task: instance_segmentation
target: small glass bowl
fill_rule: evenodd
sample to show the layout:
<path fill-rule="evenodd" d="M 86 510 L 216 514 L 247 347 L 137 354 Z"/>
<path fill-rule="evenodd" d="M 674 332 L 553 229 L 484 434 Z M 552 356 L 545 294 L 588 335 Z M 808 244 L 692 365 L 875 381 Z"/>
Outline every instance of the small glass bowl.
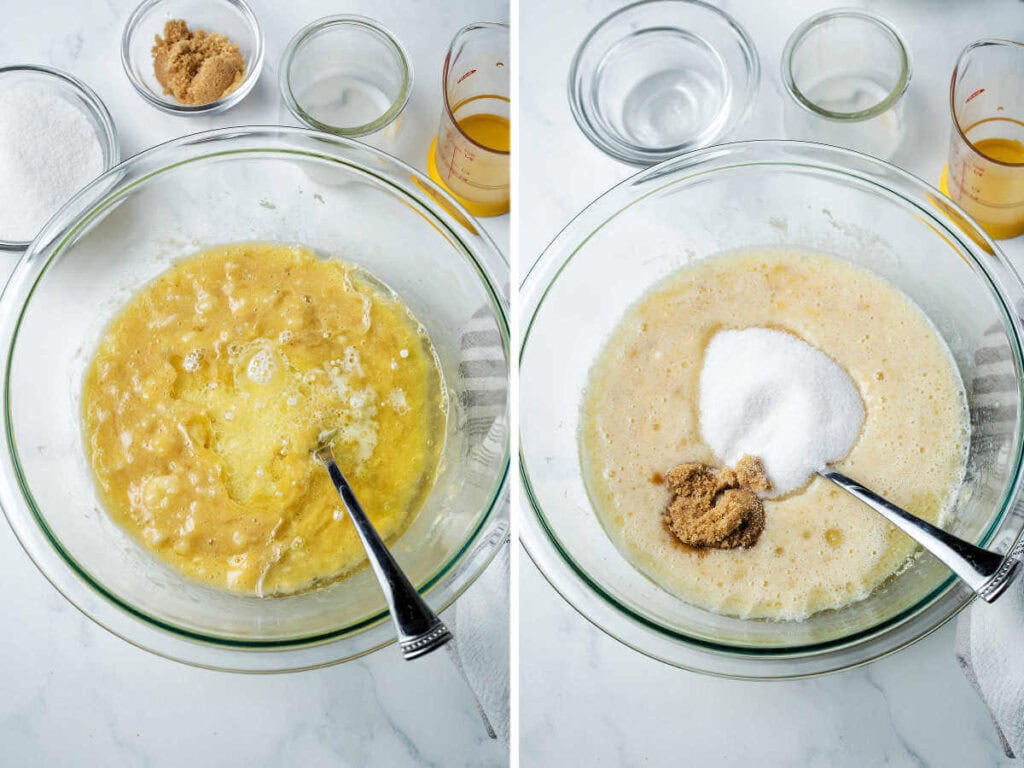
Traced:
<path fill-rule="evenodd" d="M 787 137 L 831 144 L 866 153 L 884 159 L 891 158 L 900 144 L 903 128 L 903 98 L 911 79 L 911 61 L 906 42 L 891 24 L 878 15 L 857 9 L 833 9 L 810 17 L 791 34 L 782 55 L 782 80 L 793 102 L 784 114 Z"/>
<path fill-rule="evenodd" d="M 95 92 L 80 80 L 60 70 L 40 65 L 14 65 L 0 68 L 0 82 L 5 87 L 21 83 L 38 84 L 82 110 L 94 128 L 103 152 L 103 167 L 101 172 L 109 170 L 120 161 L 117 133 L 109 111 Z M 20 251 L 26 249 L 32 242 L 7 239 L 0 231 L 0 251 Z"/>
<path fill-rule="evenodd" d="M 165 112 L 187 116 L 215 114 L 225 111 L 241 101 L 252 89 L 259 77 L 264 57 L 264 38 L 256 17 L 244 0 L 145 0 L 134 11 L 127 22 L 122 36 L 121 57 L 124 70 L 136 91 L 151 105 Z M 152 49 L 156 36 L 163 34 L 165 23 L 174 19 L 184 19 L 193 31 L 201 29 L 222 34 L 238 45 L 245 60 L 246 70 L 245 77 L 236 89 L 220 99 L 201 105 L 182 104 L 164 92 L 153 71 Z"/>
<path fill-rule="evenodd" d="M 643 0 L 616 11 L 599 23 L 582 42 L 574 58 L 569 75 L 569 101 L 575 120 L 589 140 L 608 155 L 631 164 L 649 165 L 710 144 L 734 128 L 748 112 L 759 84 L 760 68 L 756 47 L 741 26 L 725 12 L 698 0 Z"/>
<path fill-rule="evenodd" d="M 359 139 L 383 148 L 397 136 L 400 118 L 412 92 L 413 76 L 411 61 L 405 49 L 391 32 L 372 19 L 353 15 L 336 15 L 319 19 L 302 28 L 287 45 L 279 70 L 279 85 L 284 103 L 291 114 L 302 125 L 343 137 Z M 349 102 L 347 109 L 338 105 Z M 328 92 L 333 98 L 323 99 Z"/>

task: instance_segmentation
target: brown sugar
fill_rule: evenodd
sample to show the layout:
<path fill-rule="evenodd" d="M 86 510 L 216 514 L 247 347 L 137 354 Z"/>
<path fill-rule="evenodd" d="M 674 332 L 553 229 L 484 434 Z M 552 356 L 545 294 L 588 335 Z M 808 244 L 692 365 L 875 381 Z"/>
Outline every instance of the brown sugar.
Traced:
<path fill-rule="evenodd" d="M 245 77 L 245 61 L 238 46 L 222 34 L 198 29 L 193 33 L 183 19 L 166 21 L 163 38 L 157 34 L 152 51 L 155 76 L 164 89 L 164 93 L 173 96 L 179 103 L 187 105 L 203 105 L 218 100 L 236 89 Z"/>
<path fill-rule="evenodd" d="M 767 475 L 761 459 L 750 455 L 743 455 L 736 464 L 735 471 L 740 486 L 747 488 L 759 493 L 764 493 L 772 490 L 772 485 Z"/>
<path fill-rule="evenodd" d="M 759 459 L 745 455 L 737 464 L 735 470 L 726 467 L 719 470 L 698 462 L 683 463 L 670 470 L 665 477 L 666 483 L 673 496 L 664 513 L 664 522 L 672 534 L 682 543 L 692 547 L 728 549 L 752 547 L 756 543 L 764 528 L 765 516 L 763 504 L 756 491 L 769 491 L 771 484 Z"/>

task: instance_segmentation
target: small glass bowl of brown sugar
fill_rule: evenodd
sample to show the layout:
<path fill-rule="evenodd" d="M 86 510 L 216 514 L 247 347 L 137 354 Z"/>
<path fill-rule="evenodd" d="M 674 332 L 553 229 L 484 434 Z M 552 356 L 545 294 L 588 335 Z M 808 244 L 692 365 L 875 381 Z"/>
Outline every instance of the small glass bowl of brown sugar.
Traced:
<path fill-rule="evenodd" d="M 243 0 L 144 0 L 131 15 L 122 35 L 121 57 L 124 69 L 135 90 L 151 105 L 165 112 L 180 115 L 207 115 L 225 111 L 241 101 L 256 83 L 262 66 L 264 51 L 263 35 L 255 15 Z"/>

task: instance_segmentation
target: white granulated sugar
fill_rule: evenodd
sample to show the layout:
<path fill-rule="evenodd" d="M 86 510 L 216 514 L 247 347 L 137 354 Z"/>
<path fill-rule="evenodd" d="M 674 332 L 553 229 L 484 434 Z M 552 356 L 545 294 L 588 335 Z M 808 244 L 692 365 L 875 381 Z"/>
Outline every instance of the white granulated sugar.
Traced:
<path fill-rule="evenodd" d="M 771 495 L 781 495 L 803 487 L 813 472 L 846 456 L 858 438 L 865 414 L 858 390 L 844 369 L 822 352 L 789 333 L 767 329 L 754 329 L 720 331 L 712 338 L 706 350 L 700 380 L 700 426 L 703 439 L 722 463 L 732 465 L 745 454 L 760 457 L 775 488 Z"/>
<path fill-rule="evenodd" d="M 103 171 L 103 151 L 95 131 L 83 111 L 64 99 L 25 85 L 0 90 L 0 239 L 27 241 L 33 239 L 46 221 L 77 191 Z"/>

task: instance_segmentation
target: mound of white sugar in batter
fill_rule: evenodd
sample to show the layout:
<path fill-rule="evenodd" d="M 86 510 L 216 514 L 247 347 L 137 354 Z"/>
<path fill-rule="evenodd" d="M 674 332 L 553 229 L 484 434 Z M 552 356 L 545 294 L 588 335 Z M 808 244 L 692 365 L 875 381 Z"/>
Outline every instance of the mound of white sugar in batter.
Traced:
<path fill-rule="evenodd" d="M 804 486 L 814 471 L 846 456 L 857 440 L 865 415 L 859 392 L 847 373 L 825 354 L 790 333 L 760 328 L 720 331 L 711 340 L 706 349 L 700 380 L 700 424 L 702 437 L 721 463 L 732 466 L 745 454 L 760 457 L 775 488 L 771 495 L 782 495 Z"/>

